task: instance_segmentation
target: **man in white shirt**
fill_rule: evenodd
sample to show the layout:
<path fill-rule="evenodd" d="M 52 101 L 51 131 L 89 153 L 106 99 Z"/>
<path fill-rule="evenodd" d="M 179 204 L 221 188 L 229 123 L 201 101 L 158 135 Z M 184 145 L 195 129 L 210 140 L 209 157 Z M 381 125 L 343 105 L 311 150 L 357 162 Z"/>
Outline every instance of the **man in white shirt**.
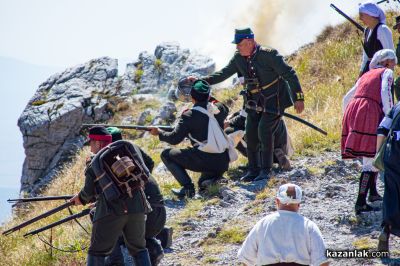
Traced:
<path fill-rule="evenodd" d="M 302 196 L 302 192 L 300 187 L 294 184 L 285 184 L 280 187 L 277 194 L 276 201 L 278 211 L 267 216 L 257 222 L 250 232 L 238 253 L 238 259 L 245 264 L 249 266 L 254 265 L 318 265 L 325 266 L 329 265 L 325 254 L 326 250 L 324 242 L 321 233 L 316 224 L 298 213 Z"/>

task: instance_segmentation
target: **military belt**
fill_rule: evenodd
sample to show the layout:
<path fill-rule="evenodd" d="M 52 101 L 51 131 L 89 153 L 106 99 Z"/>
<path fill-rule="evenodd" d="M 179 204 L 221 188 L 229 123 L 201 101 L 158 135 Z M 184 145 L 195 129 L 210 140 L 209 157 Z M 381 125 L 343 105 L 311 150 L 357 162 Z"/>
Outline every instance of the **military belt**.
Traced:
<path fill-rule="evenodd" d="M 254 94 L 259 92 L 261 91 L 269 88 L 275 84 L 279 81 L 280 77 L 277 78 L 273 81 L 268 84 L 261 87 L 256 88 L 248 91 L 250 94 Z"/>

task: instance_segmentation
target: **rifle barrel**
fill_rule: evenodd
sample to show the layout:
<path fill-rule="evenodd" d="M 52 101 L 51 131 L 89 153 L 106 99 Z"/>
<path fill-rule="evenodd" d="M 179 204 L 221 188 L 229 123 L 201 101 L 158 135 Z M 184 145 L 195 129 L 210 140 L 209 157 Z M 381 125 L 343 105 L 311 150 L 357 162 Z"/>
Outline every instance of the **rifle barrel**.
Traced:
<path fill-rule="evenodd" d="M 59 225 L 69 221 L 75 219 L 82 217 L 90 213 L 90 209 L 86 209 L 81 212 L 73 215 L 72 215 L 60 220 L 43 227 L 36 230 L 31 231 L 23 235 L 26 237 L 37 234 L 44 231 L 52 228 Z"/>
<path fill-rule="evenodd" d="M 7 202 L 11 203 L 30 202 L 42 201 L 59 200 L 67 200 L 72 198 L 74 196 L 72 195 L 64 195 L 60 196 L 48 196 L 38 197 L 26 198 L 8 199 Z"/>
<path fill-rule="evenodd" d="M 173 129 L 174 128 L 170 126 L 154 125 L 149 126 L 131 125 L 120 125 L 102 124 L 82 124 L 82 127 L 92 127 L 96 126 L 109 127 L 115 127 L 123 129 L 131 129 L 140 130 L 151 131 L 149 130 L 153 127 L 156 127 L 160 129 L 168 131 L 172 131 Z"/>
<path fill-rule="evenodd" d="M 332 8 L 337 12 L 344 17 L 355 26 L 357 27 L 357 29 L 363 32 L 364 32 L 364 28 L 358 23 L 355 21 L 350 17 L 346 14 L 333 4 L 331 2 L 330 7 Z"/>
<path fill-rule="evenodd" d="M 73 205 L 75 203 L 69 202 L 67 202 L 63 204 L 40 215 L 35 217 L 16 226 L 7 230 L 2 233 L 4 235 L 8 235 L 29 225 L 39 220 L 47 217 L 68 207 Z"/>

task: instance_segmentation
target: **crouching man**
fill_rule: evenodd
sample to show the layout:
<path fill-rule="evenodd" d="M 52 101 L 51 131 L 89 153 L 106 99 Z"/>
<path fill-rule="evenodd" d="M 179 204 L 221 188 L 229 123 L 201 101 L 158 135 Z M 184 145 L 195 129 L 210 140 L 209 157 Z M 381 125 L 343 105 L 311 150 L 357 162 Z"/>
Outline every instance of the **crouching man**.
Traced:
<path fill-rule="evenodd" d="M 227 169 L 230 161 L 226 143 L 219 143 L 220 139 L 216 139 L 215 147 L 210 148 L 220 151 L 207 152 L 202 149 L 205 145 L 210 145 L 208 138 L 209 134 L 209 123 L 213 120 L 214 125 L 213 129 L 223 134 L 222 129 L 224 120 L 227 115 L 227 111 L 223 104 L 217 103 L 209 103 L 210 91 L 210 87 L 208 83 L 202 80 L 198 80 L 193 83 L 190 93 L 192 102 L 194 105 L 191 109 L 185 110 L 182 114 L 177 124 L 172 132 L 165 132 L 155 127 L 149 132 L 153 135 L 158 135 L 160 140 L 168 143 L 174 145 L 178 144 L 188 137 L 192 143 L 193 147 L 181 149 L 171 148 L 164 150 L 161 154 L 161 159 L 165 165 L 182 187 L 181 189 L 173 189 L 172 192 L 179 197 L 193 197 L 195 193 L 194 185 L 186 170 L 202 173 L 199 182 L 200 188 L 204 181 L 210 180 L 215 181 L 221 178 L 223 174 Z"/>
<path fill-rule="evenodd" d="M 135 265 L 140 266 L 151 266 L 148 252 L 146 248 L 145 233 L 146 214 L 149 210 L 149 206 L 141 187 L 130 191 L 129 196 L 124 194 L 111 200 L 108 194 L 114 185 L 104 186 L 101 183 L 103 178 L 110 173 L 104 170 L 103 175 L 95 175 L 98 171 L 96 154 L 104 152 L 112 140 L 111 134 L 103 127 L 94 127 L 89 130 L 90 147 L 91 151 L 94 155 L 88 163 L 85 170 L 85 184 L 81 191 L 70 200 L 76 205 L 84 205 L 90 202 L 96 202 L 96 211 L 93 218 L 93 223 L 90 246 L 88 250 L 87 266 L 101 266 L 105 264 L 105 256 L 110 254 L 117 241 L 118 237 L 123 234 L 128 250 L 135 260 Z M 142 166 L 134 166 L 140 168 Z"/>
<path fill-rule="evenodd" d="M 238 253 L 239 260 L 249 266 L 254 265 L 318 265 L 325 266 L 329 265 L 325 253 L 325 245 L 321 233 L 316 224 L 298 213 L 302 196 L 302 192 L 300 187 L 294 184 L 286 184 L 279 187 L 276 199 L 276 203 L 278 211 L 266 216 L 255 225 L 250 232 Z"/>

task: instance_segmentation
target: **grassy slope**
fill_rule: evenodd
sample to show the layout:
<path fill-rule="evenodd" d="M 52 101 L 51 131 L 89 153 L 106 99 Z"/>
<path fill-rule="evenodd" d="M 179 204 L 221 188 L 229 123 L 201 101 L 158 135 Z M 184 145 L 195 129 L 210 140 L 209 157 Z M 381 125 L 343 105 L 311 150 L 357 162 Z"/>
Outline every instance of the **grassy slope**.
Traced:
<path fill-rule="evenodd" d="M 293 121 L 287 120 L 292 140 L 299 155 L 314 155 L 323 150 L 335 150 L 339 148 L 341 117 L 341 101 L 344 94 L 352 87 L 358 74 L 361 54 L 360 38 L 353 27 L 347 23 L 333 28 L 329 27 L 319 36 L 317 42 L 300 49 L 298 53 L 291 56 L 288 61 L 296 70 L 299 75 L 306 97 L 306 109 L 302 117 L 313 122 L 329 132 L 326 137 Z M 6 237 L 0 235 L 0 265 L 76 265 L 84 264 L 86 251 L 75 253 L 64 253 L 53 250 L 52 257 L 46 246 L 35 237 L 24 239 L 21 231 Z M 85 149 L 76 156 L 76 160 L 65 169 L 44 192 L 45 195 L 73 194 L 79 190 L 83 182 L 83 172 L 85 159 L 88 155 L 89 150 Z M 88 236 L 75 223 L 72 222 L 56 228 L 53 232 L 53 243 L 57 246 L 67 249 L 71 246 L 78 248 L 88 245 Z M 38 203 L 28 206 L 24 212 L 0 228 L 2 231 L 58 205 L 60 201 L 51 203 Z M 160 162 L 159 155 L 165 145 L 154 138 L 138 138 L 135 142 L 152 156 L 156 163 Z M 119 122 L 124 116 L 131 115 L 136 118 L 140 111 L 149 108 L 157 109 L 160 105 L 155 101 L 143 103 L 138 103 L 118 113 L 114 118 L 114 122 Z M 229 104 L 232 110 L 238 110 L 242 104 L 237 92 L 241 89 L 237 88 L 229 91 L 223 90 L 215 92 L 217 98 Z M 244 236 L 243 232 L 236 232 L 236 228 L 227 226 L 224 230 L 218 243 L 209 243 L 213 250 L 223 242 L 241 242 Z M 182 211 L 176 218 L 183 219 L 193 215 L 204 204 L 210 204 L 219 199 L 211 198 L 205 202 L 197 201 L 189 202 L 187 210 Z M 165 194 L 169 196 L 169 188 L 178 185 L 170 175 L 156 175 Z M 67 210 L 39 222 L 23 230 L 24 233 L 59 219 L 67 215 Z M 231 166 L 227 176 L 235 176 L 237 164 L 243 163 L 245 159 L 241 158 Z M 261 191 L 257 197 L 260 198 L 273 195 L 267 191 Z M 90 222 L 86 217 L 80 220 L 86 228 L 90 228 Z M 128 132 L 127 135 L 132 138 L 139 137 L 136 132 Z M 388 22 L 394 21 L 394 14 L 388 13 Z M 46 232 L 42 236 L 49 237 L 51 232 Z M 394 40 L 398 40 L 398 35 L 394 34 Z M 208 262 L 212 264 L 212 256 Z M 179 226 L 176 222 L 172 226 Z"/>

